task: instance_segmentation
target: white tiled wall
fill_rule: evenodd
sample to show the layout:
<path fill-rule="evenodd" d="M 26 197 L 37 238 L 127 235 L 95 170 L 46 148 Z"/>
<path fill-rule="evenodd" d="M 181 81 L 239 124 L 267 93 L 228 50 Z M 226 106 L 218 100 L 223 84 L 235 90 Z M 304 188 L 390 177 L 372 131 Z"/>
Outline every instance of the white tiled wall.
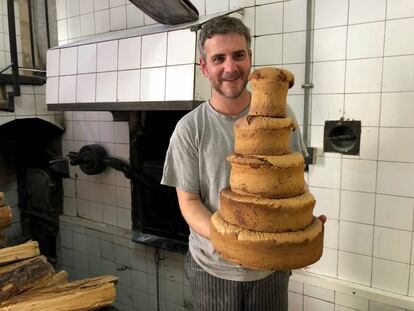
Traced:
<path fill-rule="evenodd" d="M 312 69 L 311 122 L 310 127 L 311 145 L 319 148 L 316 164 L 310 167 L 307 181 L 317 200 L 315 214 L 327 214 L 324 256 L 319 262 L 309 267 L 309 271 L 402 295 L 414 296 L 413 224 L 414 190 L 413 132 L 414 98 L 414 41 L 410 31 L 414 23 L 414 2 L 410 0 L 314 0 L 314 11 Z M 192 32 L 176 32 L 167 34 L 109 42 L 108 56 L 102 57 L 98 44 L 78 47 L 78 53 L 72 54 L 73 67 L 61 64 L 62 54 L 49 50 L 47 98 L 48 103 L 59 103 L 59 70 L 64 69 L 68 77 L 75 75 L 76 101 L 151 99 L 152 78 L 157 80 L 158 96 L 162 90 L 162 98 L 174 96 L 174 87 L 168 82 L 175 80 L 174 67 L 194 63 L 194 53 L 184 49 L 182 54 L 169 53 L 181 48 L 181 42 L 193 41 Z M 282 66 L 295 73 L 295 85 L 289 92 L 288 100 L 301 122 L 303 115 L 304 47 L 306 0 L 275 1 L 261 0 L 247 0 L 215 1 L 193 0 L 201 15 L 227 10 L 239 6 L 247 7 L 245 19 L 255 37 L 253 41 L 254 66 Z M 109 170 L 100 176 L 86 176 L 76 168 L 72 169 L 72 181 L 65 183 L 65 215 L 76 215 L 126 229 L 130 228 L 128 197 L 129 183 L 120 173 Z M 120 29 L 155 23 L 127 1 L 91 0 L 56 0 L 60 45 L 77 38 Z M 111 114 L 100 112 L 69 112 L 65 114 L 66 128 L 64 143 L 64 154 L 92 142 L 102 143 L 112 155 L 128 158 L 128 131 L 126 123 L 112 121 Z M 318 310 L 404 310 L 398 308 L 324 289 L 312 288 L 303 283 L 291 282 L 289 296 L 290 310 L 311 311 Z M 362 120 L 361 152 L 359 156 L 343 156 L 322 151 L 324 121 L 342 118 Z M 154 282 L 154 275 L 143 270 L 133 268 L 132 279 L 124 274 L 120 286 L 148 303 L 153 303 L 155 298 L 144 289 Z M 177 292 L 167 294 L 175 302 L 175 310 L 183 310 L 190 299 L 188 287 L 179 284 Z M 99 232 L 99 241 L 106 247 L 101 249 L 101 255 L 106 257 L 101 263 L 109 272 L 116 267 L 116 260 L 107 249 L 108 244 Z M 93 274 L 99 270 L 88 271 L 76 260 L 73 252 L 65 251 L 67 264 L 73 266 L 77 263 L 81 273 Z M 153 250 L 148 248 L 128 263 L 133 267 L 147 261 Z M 132 296 L 121 294 L 119 304 L 128 311 L 134 307 Z M 147 48 L 146 44 L 155 40 L 159 48 L 155 51 Z M 94 258 L 89 261 L 91 267 L 98 260 Z M 201 74 L 196 67 L 196 80 Z M 180 271 L 175 277 L 183 277 Z"/>

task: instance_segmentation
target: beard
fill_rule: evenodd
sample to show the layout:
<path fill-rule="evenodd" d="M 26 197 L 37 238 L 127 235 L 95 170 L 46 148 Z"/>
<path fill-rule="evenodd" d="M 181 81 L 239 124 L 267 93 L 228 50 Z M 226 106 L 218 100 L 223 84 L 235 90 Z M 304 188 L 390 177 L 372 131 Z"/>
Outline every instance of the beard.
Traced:
<path fill-rule="evenodd" d="M 245 89 L 248 82 L 248 75 L 243 74 L 243 72 L 236 71 L 232 73 L 225 72 L 219 81 L 211 81 L 212 87 L 217 93 L 223 97 L 232 99 L 237 98 L 242 94 Z M 234 83 L 234 85 L 225 85 L 229 82 L 226 81 L 231 81 L 228 83 Z"/>

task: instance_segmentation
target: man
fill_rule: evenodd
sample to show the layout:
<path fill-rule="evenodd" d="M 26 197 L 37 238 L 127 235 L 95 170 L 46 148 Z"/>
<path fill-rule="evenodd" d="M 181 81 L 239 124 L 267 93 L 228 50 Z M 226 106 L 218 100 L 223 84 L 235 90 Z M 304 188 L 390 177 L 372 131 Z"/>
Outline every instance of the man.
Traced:
<path fill-rule="evenodd" d="M 219 191 L 229 186 L 230 167 L 225 158 L 233 152 L 234 146 L 233 126 L 235 121 L 249 112 L 250 93 L 245 89 L 252 64 L 251 39 L 249 29 L 238 19 L 226 16 L 215 18 L 207 22 L 201 29 L 198 45 L 201 54 L 200 63 L 202 73 L 211 81 L 212 91 L 210 100 L 204 103 L 183 117 L 178 123 L 171 137 L 164 168 L 162 183 L 176 188 L 179 203 L 182 215 L 190 227 L 189 252 L 186 257 L 185 272 L 191 283 L 194 310 L 221 310 L 225 311 L 238 310 L 287 310 L 289 271 L 261 271 L 242 268 L 220 258 L 213 248 L 210 239 L 210 217 L 219 207 Z M 292 146 L 295 151 L 303 152 L 299 133 L 292 136 Z"/>

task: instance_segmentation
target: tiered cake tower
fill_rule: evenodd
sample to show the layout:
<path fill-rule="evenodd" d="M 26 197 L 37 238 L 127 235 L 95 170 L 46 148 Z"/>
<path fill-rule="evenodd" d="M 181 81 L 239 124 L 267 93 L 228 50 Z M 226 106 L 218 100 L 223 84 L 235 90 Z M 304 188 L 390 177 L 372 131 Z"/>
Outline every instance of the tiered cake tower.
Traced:
<path fill-rule="evenodd" d="M 286 117 L 286 100 L 288 89 L 294 85 L 294 75 L 285 69 L 269 68 L 262 68 L 254 71 L 250 76 L 252 95 L 249 114 L 236 122 L 234 127 L 235 141 L 235 152 L 227 158 L 231 165 L 230 188 L 222 190 L 220 194 L 220 209 L 211 217 L 211 239 L 214 247 L 221 256 L 244 267 L 271 270 L 286 270 L 300 268 L 316 262 L 322 256 L 323 244 L 323 225 L 320 219 L 312 216 L 315 200 L 304 182 L 304 160 L 302 154 L 290 150 L 290 135 L 295 126 L 291 119 Z"/>

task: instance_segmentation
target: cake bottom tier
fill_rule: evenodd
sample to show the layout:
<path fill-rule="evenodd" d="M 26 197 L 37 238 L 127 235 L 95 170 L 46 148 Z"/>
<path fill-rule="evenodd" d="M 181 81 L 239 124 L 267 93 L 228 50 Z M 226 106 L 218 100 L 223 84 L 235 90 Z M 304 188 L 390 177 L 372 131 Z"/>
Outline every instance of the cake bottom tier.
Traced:
<path fill-rule="evenodd" d="M 223 258 L 241 266 L 247 268 L 267 270 L 288 270 L 301 268 L 316 262 L 322 256 L 323 246 L 323 238 L 324 230 L 322 222 L 318 218 L 314 217 L 311 224 L 302 230 L 291 232 L 271 233 L 248 230 L 232 225 L 224 221 L 218 211 L 211 217 L 211 238 L 214 248 Z"/>

